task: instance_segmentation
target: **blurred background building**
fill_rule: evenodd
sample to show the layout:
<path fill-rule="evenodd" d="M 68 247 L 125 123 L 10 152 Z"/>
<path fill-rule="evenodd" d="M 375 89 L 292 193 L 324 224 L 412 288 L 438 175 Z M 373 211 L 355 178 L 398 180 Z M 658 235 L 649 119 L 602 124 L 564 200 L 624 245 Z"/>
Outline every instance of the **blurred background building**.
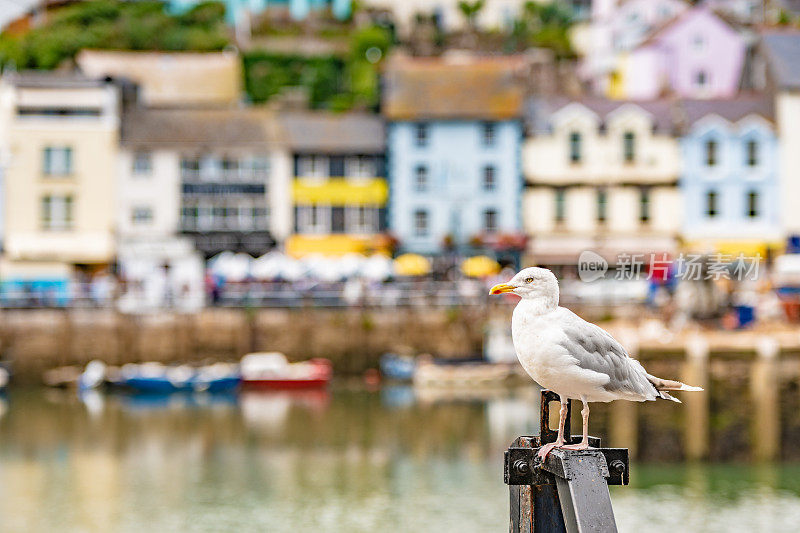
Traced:
<path fill-rule="evenodd" d="M 719 1 L 471 2 L 167 2 L 22 2 L 2 21 L 0 151 L 3 255 L 0 278 L 6 305 L 62 305 L 90 292 L 95 276 L 113 301 L 124 294 L 130 309 L 136 292 L 151 306 L 170 306 L 181 300 L 194 310 L 215 299 L 210 295 L 249 283 L 315 281 L 316 271 L 337 284 L 359 278 L 369 259 L 380 279 L 408 279 L 403 267 L 385 268 L 385 261 L 410 252 L 416 275 L 454 282 L 472 277 L 461 263 L 490 265 L 476 277 L 523 264 L 553 265 L 563 275 L 575 274 L 580 253 L 592 249 L 613 266 L 626 255 L 759 254 L 768 261 L 793 249 L 800 226 L 793 200 L 797 189 L 796 161 L 800 32 L 792 3 Z"/>

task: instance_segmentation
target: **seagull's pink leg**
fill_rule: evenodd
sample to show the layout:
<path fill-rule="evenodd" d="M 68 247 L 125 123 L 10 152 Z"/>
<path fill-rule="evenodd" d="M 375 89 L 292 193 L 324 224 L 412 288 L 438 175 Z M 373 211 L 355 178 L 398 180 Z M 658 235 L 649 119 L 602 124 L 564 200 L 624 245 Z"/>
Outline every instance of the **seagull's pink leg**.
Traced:
<path fill-rule="evenodd" d="M 564 435 L 565 425 L 568 409 L 568 399 L 562 398 L 561 400 L 559 413 L 560 417 L 558 434 L 555 442 L 543 445 L 539 450 L 537 454 L 540 458 L 545 459 L 552 449 L 563 446 L 565 442 Z"/>
<path fill-rule="evenodd" d="M 589 445 L 588 438 L 588 428 L 589 408 L 587 403 L 584 398 L 581 398 L 583 404 L 583 408 L 581 412 L 583 420 L 583 431 L 582 440 L 580 443 L 572 445 L 566 445 L 562 446 L 563 449 L 576 450 L 583 450 L 588 449 Z"/>

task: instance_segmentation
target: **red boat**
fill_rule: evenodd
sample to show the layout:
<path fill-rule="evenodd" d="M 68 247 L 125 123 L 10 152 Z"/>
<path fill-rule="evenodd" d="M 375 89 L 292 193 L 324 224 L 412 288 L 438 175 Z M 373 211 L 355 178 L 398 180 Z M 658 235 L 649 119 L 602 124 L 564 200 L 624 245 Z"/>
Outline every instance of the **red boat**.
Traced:
<path fill-rule="evenodd" d="M 249 353 L 242 358 L 240 366 L 242 378 L 242 385 L 246 387 L 277 389 L 310 389 L 326 387 L 332 378 L 332 366 L 330 360 L 318 358 L 296 363 L 289 363 L 284 354 L 277 352 Z"/>

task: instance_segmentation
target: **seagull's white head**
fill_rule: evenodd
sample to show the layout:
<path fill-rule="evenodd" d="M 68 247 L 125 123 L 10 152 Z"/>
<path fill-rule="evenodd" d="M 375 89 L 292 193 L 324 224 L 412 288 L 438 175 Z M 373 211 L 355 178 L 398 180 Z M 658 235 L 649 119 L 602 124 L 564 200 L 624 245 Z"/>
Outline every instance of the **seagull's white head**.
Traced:
<path fill-rule="evenodd" d="M 514 293 L 524 299 L 540 300 L 547 306 L 558 306 L 559 290 L 557 278 L 551 271 L 545 268 L 534 267 L 530 267 L 522 270 L 506 283 L 496 285 L 491 288 L 490 294 Z"/>

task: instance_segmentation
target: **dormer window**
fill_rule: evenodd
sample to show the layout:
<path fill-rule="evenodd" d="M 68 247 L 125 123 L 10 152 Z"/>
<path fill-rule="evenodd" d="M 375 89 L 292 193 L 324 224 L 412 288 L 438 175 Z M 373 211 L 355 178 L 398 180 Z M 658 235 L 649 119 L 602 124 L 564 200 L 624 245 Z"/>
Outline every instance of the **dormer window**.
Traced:
<path fill-rule="evenodd" d="M 570 162 L 574 164 L 580 163 L 582 159 L 582 141 L 581 134 L 577 132 L 572 132 L 569 136 L 569 152 Z"/>
<path fill-rule="evenodd" d="M 705 144 L 705 162 L 707 167 L 716 166 L 718 161 L 718 145 L 717 141 L 713 140 L 708 140 Z"/>
<path fill-rule="evenodd" d="M 635 160 L 635 134 L 629 131 L 624 133 L 623 138 L 623 158 L 626 163 L 633 163 Z"/>
<path fill-rule="evenodd" d="M 750 167 L 754 167 L 758 165 L 758 153 L 759 149 L 757 141 L 751 139 L 746 142 L 746 164 Z"/>

